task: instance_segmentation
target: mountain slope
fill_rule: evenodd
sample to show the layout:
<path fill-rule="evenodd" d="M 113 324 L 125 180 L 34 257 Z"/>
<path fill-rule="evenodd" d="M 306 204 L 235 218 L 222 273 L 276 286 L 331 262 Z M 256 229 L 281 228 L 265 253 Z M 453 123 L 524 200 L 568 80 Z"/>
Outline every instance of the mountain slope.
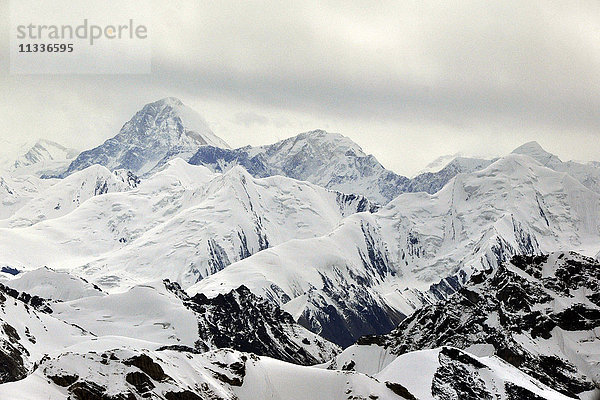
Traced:
<path fill-rule="evenodd" d="M 69 346 L 91 336 L 89 332 L 55 318 L 47 313 L 49 309 L 46 301 L 38 297 L 33 297 L 29 294 L 17 291 L 0 284 L 0 383 L 22 379 L 34 370 L 36 365 L 48 352 Z"/>
<path fill-rule="evenodd" d="M 190 288 L 189 293 L 203 293 L 210 297 L 244 284 L 253 292 L 278 303 L 304 325 L 344 347 L 370 330 L 382 332 L 422 305 L 445 297 L 457 289 L 475 271 L 493 269 L 516 254 L 538 254 L 556 250 L 583 249 L 588 254 L 597 254 L 600 235 L 600 195 L 590 191 L 568 175 L 545 168 L 527 156 L 511 155 L 497 161 L 482 171 L 459 175 L 435 195 L 420 193 L 401 195 L 375 214 L 358 214 L 348 217 L 330 234 L 312 239 L 289 241 L 235 263 Z"/>
<path fill-rule="evenodd" d="M 564 172 L 576 179 L 589 189 L 600 194 L 600 167 L 598 163 L 592 162 L 584 164 L 572 161 L 564 162 L 560 160 L 557 156 L 546 151 L 536 142 L 529 142 L 514 150 L 513 153 L 527 155 L 537 160 L 541 164 L 559 172 Z"/>
<path fill-rule="evenodd" d="M 6 381 L 17 379 L 30 371 L 32 364 L 47 354 L 60 353 L 65 347 L 79 343 L 91 337 L 100 338 L 120 337 L 141 340 L 155 348 L 166 347 L 195 352 L 203 352 L 220 348 L 230 348 L 272 357 L 296 364 L 306 365 L 323 363 L 339 353 L 339 348 L 297 324 L 292 317 L 273 304 L 258 298 L 242 287 L 220 297 L 210 300 L 202 296 L 188 297 L 177 284 L 167 281 L 132 288 L 126 292 L 108 295 L 78 278 L 43 268 L 0 284 L 0 340 L 0 376 Z M 27 288 L 41 297 L 21 290 Z"/>
<path fill-rule="evenodd" d="M 300 326 L 293 320 L 292 316 L 273 304 L 252 294 L 246 287 L 242 286 L 228 293 L 209 299 L 200 294 L 190 298 L 181 289 L 177 284 L 166 282 L 165 286 L 183 300 L 184 305 L 195 313 L 198 324 L 199 337 L 194 346 L 198 352 L 219 348 L 228 348 L 270 357 L 300 365 L 311 365 L 321 363 L 332 358 L 341 351 L 338 347 Z"/>
<path fill-rule="evenodd" d="M 0 398 L 43 398 L 65 392 L 62 388 L 69 386 L 71 395 L 77 398 L 85 398 L 95 390 L 110 391 L 115 382 L 126 381 L 140 395 L 155 387 L 145 374 L 155 381 L 167 381 L 174 390 L 186 385 L 187 379 L 176 381 L 163 375 L 161 366 L 148 355 L 154 353 L 161 364 L 172 354 L 175 362 L 169 365 L 171 372 L 186 366 L 186 359 L 205 358 L 209 361 L 195 381 L 203 381 L 202 376 L 214 376 L 216 384 L 229 388 L 239 371 L 231 367 L 232 374 L 219 374 L 212 371 L 228 370 L 227 361 L 233 350 L 210 352 L 221 347 L 237 349 L 244 348 L 255 353 L 279 358 L 295 364 L 323 363 L 339 352 L 337 347 L 296 324 L 290 316 L 272 304 L 254 297 L 243 287 L 213 301 L 199 296 L 190 299 L 177 285 L 167 281 L 151 286 L 134 287 L 126 293 L 106 295 L 95 290 L 85 293 L 71 289 L 83 287 L 75 278 L 43 269 L 37 274 L 29 273 L 27 279 L 16 279 L 13 283 L 39 290 L 41 282 L 32 282 L 33 277 L 45 277 L 48 286 L 41 291 L 56 298 L 76 297 L 74 300 L 55 301 L 30 295 L 0 284 Z M 248 359 L 260 360 L 255 354 L 242 356 L 244 362 Z M 129 371 L 143 371 L 120 376 L 124 367 Z M 83 380 L 88 376 L 102 387 Z M 200 386 L 193 386 L 192 391 L 201 390 Z M 27 384 L 15 392 L 23 381 Z M 109 380 L 97 381 L 101 376 Z M 120 356 L 125 353 L 130 355 L 125 358 Z M 40 372 L 45 382 L 39 380 Z"/>
<path fill-rule="evenodd" d="M 170 158 L 181 157 L 188 160 L 201 146 L 208 145 L 228 148 L 228 145 L 214 134 L 201 116 L 177 99 L 173 98 L 166 98 L 146 105 L 131 118 L 121 129 L 117 135 L 96 148 L 82 152 L 61 176 L 66 176 L 95 164 L 100 164 L 111 170 L 120 169 L 126 169 L 138 174 L 144 174 L 151 170 L 169 154 Z"/>
<path fill-rule="evenodd" d="M 403 321 L 394 331 L 387 335 L 361 338 L 355 348 L 348 349 L 346 355 L 342 354 L 336 364 L 348 365 L 355 358 L 349 354 L 385 352 L 387 359 L 417 350 L 434 349 L 440 346 L 454 346 L 479 355 L 495 355 L 551 387 L 569 396 L 575 396 L 600 387 L 600 340 L 595 332 L 600 326 L 600 264 L 592 259 L 573 253 L 560 252 L 541 256 L 517 256 L 494 272 L 489 271 L 474 275 L 465 287 L 438 304 L 425 306 Z M 365 358 L 361 356 L 354 364 Z"/>
<path fill-rule="evenodd" d="M 8 218 L 27 203 L 28 201 L 37 196 L 46 189 L 59 181 L 55 179 L 40 179 L 32 176 L 15 177 L 8 175 L 0 176 L 0 220 Z"/>
<path fill-rule="evenodd" d="M 544 385 L 510 365 L 495 357 L 477 357 L 451 347 L 445 347 L 436 349 L 406 353 L 398 357 L 384 369 L 375 375 L 378 380 L 385 381 L 388 387 L 396 389 L 397 392 L 409 394 L 414 399 L 498 399 L 517 400 L 566 399 L 570 398 L 563 395 Z"/>

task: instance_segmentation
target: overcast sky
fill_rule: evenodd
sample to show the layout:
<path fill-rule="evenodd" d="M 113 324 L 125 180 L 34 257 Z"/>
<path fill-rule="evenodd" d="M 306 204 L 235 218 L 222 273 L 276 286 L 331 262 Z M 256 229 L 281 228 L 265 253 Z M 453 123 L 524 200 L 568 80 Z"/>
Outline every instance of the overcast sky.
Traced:
<path fill-rule="evenodd" d="M 215 133 L 235 147 L 270 143 L 305 131 L 319 128 L 347 135 L 389 168 L 410 176 L 440 155 L 458 153 L 487 156 L 504 154 L 526 141 L 534 140 L 563 159 L 600 160 L 600 1 L 391 1 L 289 1 L 255 2 L 153 1 L 150 34 L 153 48 L 152 75 L 116 75 L 28 76 L 8 74 L 8 1 L 2 0 L 3 35 L 0 80 L 0 139 L 15 141 L 43 137 L 85 150 L 116 134 L 124 122 L 146 103 L 167 96 L 176 96 L 203 115 Z"/>

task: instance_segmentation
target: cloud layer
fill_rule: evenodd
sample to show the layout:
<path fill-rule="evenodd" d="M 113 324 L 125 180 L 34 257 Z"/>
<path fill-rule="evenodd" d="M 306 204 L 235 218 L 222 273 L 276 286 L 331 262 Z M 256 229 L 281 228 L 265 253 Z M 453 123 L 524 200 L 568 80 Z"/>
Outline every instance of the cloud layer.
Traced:
<path fill-rule="evenodd" d="M 241 2 L 155 1 L 152 5 L 153 74 L 134 76 L 8 76 L 5 56 L 0 82 L 6 95 L 0 100 L 0 118 L 5 121 L 0 138 L 43 136 L 71 144 L 93 145 L 114 134 L 132 113 L 146 102 L 169 95 L 177 96 L 202 112 L 217 134 L 235 145 L 271 142 L 307 129 L 322 128 L 340 132 L 352 138 L 397 172 L 410 174 L 439 155 L 459 151 L 470 153 L 505 152 L 526 140 L 535 139 L 564 158 L 600 159 L 600 2 L 520 1 L 377 2 L 368 6 L 363 1 Z"/>

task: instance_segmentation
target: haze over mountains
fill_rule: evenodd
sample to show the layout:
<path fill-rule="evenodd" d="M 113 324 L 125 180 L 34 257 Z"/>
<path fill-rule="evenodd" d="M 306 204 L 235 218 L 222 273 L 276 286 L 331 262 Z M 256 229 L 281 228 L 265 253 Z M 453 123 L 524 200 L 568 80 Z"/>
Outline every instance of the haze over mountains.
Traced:
<path fill-rule="evenodd" d="M 600 356 L 596 331 L 600 326 L 597 298 L 600 266 L 592 257 L 600 253 L 600 163 L 563 162 L 532 141 L 495 160 L 454 156 L 444 167 L 408 178 L 388 170 L 345 136 L 316 129 L 270 145 L 232 149 L 212 132 L 202 117 L 176 99 L 166 98 L 144 106 L 111 140 L 77 155 L 57 144 L 41 140 L 0 175 L 0 397 L 136 399 L 151 396 L 170 399 L 221 398 L 422 398 L 589 398 L 599 386 Z M 473 328 L 460 334 L 444 328 L 447 324 Z"/>

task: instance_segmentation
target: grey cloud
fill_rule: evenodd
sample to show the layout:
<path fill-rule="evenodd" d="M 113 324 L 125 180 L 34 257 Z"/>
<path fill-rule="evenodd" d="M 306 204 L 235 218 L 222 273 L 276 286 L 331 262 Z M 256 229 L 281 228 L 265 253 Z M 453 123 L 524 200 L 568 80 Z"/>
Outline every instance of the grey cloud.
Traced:
<path fill-rule="evenodd" d="M 406 142 L 427 134 L 427 143 L 448 143 L 446 152 L 472 151 L 451 146 L 460 138 L 467 147 L 464 135 L 485 136 L 494 131 L 508 147 L 517 144 L 527 132 L 528 139 L 555 138 L 567 132 L 578 145 L 566 150 L 562 157 L 579 158 L 600 157 L 600 150 L 592 150 L 585 144 L 600 133 L 600 4 L 596 1 L 565 2 L 557 1 L 516 1 L 380 2 L 366 6 L 363 1 L 239 2 L 200 2 L 179 0 L 154 4 L 155 16 L 150 32 L 153 39 L 153 74 L 146 76 L 114 76 L 16 77 L 3 74 L 0 79 L 10 93 L 0 101 L 0 115 L 8 122 L 0 136 L 43 128 L 44 123 L 63 130 L 84 129 L 91 119 L 90 140 L 100 141 L 118 128 L 141 104 L 170 94 L 205 105 L 204 116 L 224 130 L 217 134 L 237 133 L 246 140 L 265 142 L 290 135 L 307 124 L 314 128 L 330 126 L 361 143 L 397 135 L 397 142 L 371 146 L 376 151 L 384 151 L 391 146 L 399 164 L 421 162 L 420 168 L 444 151 L 439 145 L 430 160 L 414 161 Z M 367 126 L 380 134 L 364 133 Z M 51 101 L 31 100 L 41 95 Z M 391 154 L 377 154 L 391 160 Z"/>
<path fill-rule="evenodd" d="M 258 114 L 254 112 L 238 112 L 234 117 L 233 122 L 239 125 L 242 125 L 248 128 L 257 125 L 265 125 L 269 123 L 269 119 L 262 115 Z"/>

